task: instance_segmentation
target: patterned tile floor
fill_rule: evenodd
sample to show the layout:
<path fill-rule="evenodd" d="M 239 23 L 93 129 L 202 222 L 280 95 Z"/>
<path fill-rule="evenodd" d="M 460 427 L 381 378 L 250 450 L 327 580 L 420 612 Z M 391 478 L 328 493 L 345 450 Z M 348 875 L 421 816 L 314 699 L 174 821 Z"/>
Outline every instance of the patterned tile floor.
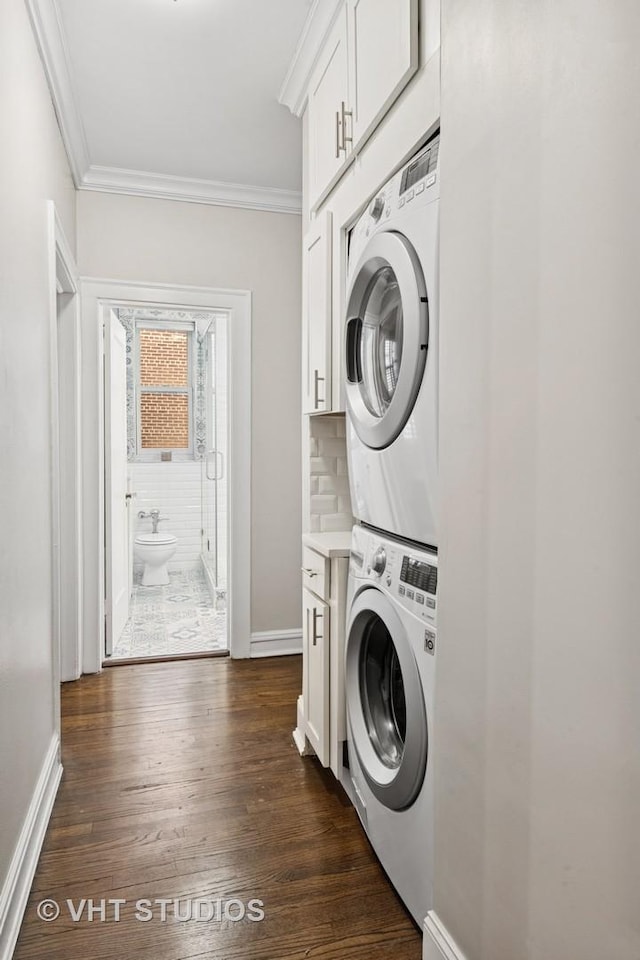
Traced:
<path fill-rule="evenodd" d="M 141 585 L 141 573 L 136 573 L 130 607 L 130 615 L 122 635 L 115 646 L 111 659 L 136 658 L 177 655 L 222 650 L 227 650 L 226 610 L 216 610 L 202 569 L 186 569 L 170 572 L 170 585 L 151 587 Z"/>

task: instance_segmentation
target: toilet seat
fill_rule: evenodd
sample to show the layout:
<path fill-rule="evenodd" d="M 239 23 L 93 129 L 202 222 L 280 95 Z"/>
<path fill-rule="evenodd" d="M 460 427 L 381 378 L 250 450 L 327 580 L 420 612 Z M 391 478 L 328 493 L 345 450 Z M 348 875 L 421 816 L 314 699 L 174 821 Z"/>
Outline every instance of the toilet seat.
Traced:
<path fill-rule="evenodd" d="M 177 542 L 177 538 L 175 536 L 167 534 L 168 535 L 157 533 L 159 534 L 141 534 L 135 537 L 135 542 L 144 545 L 169 545 Z"/>

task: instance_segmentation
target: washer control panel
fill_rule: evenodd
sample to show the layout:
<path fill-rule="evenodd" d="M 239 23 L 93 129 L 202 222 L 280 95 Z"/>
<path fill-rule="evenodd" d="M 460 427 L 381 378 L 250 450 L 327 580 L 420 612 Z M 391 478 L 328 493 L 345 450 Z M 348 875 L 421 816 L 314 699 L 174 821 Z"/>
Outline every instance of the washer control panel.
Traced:
<path fill-rule="evenodd" d="M 425 619 L 435 621 L 437 600 L 437 556 L 433 554 L 422 554 L 418 555 L 403 551 L 397 582 L 391 585 L 397 597 L 406 601 L 405 606 L 413 605 L 413 612 Z"/>
<path fill-rule="evenodd" d="M 352 571 L 357 576 L 374 582 L 389 593 L 395 601 L 428 623 L 436 624 L 438 567 L 436 554 L 379 538 L 373 532 L 358 530 L 358 535 L 354 537 L 351 555 Z"/>

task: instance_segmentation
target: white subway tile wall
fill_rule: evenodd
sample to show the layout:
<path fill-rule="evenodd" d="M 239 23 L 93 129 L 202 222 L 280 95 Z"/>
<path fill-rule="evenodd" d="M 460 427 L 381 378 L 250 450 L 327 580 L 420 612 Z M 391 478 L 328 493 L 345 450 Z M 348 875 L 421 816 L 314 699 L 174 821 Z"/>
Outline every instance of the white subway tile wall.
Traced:
<path fill-rule="evenodd" d="M 132 489 L 136 494 L 133 504 L 134 516 L 134 534 L 151 531 L 151 520 L 138 520 L 137 513 L 142 510 L 148 513 L 153 508 L 159 508 L 161 516 L 168 519 L 160 523 L 159 530 L 178 537 L 177 549 L 168 569 L 186 568 L 200 564 L 202 515 L 201 510 L 201 463 L 197 461 L 182 462 L 129 462 Z"/>
<path fill-rule="evenodd" d="M 310 441 L 310 532 L 332 532 L 352 529 L 353 521 L 348 480 L 345 420 L 344 415 L 309 417 Z"/>

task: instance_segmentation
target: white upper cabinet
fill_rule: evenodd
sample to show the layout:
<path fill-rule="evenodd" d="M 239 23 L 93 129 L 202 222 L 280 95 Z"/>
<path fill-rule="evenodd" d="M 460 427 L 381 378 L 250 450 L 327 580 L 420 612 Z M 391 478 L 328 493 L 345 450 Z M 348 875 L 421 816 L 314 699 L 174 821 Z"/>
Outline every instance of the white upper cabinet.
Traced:
<path fill-rule="evenodd" d="M 332 317 L 331 300 L 332 288 L 331 253 L 332 249 L 331 214 L 325 211 L 313 221 L 304 239 L 303 260 L 303 413 L 326 412 L 331 409 L 331 347 Z"/>
<path fill-rule="evenodd" d="M 377 126 L 419 67 L 419 0 L 343 0 L 334 24 L 327 36 L 309 83 L 307 109 L 309 197 L 311 209 L 317 208 L 327 196 L 357 152 Z"/>
<path fill-rule="evenodd" d="M 309 163 L 309 189 L 312 206 L 337 178 L 350 152 L 351 145 L 350 140 L 351 134 L 350 119 L 347 115 L 349 99 L 349 79 L 347 9 L 343 7 L 326 41 L 310 82 L 308 99 Z"/>
<path fill-rule="evenodd" d="M 349 107 L 351 114 L 353 145 L 356 149 L 362 145 L 417 70 L 419 63 L 418 26 L 418 0 L 347 0 L 350 76 L 350 98 Z"/>

